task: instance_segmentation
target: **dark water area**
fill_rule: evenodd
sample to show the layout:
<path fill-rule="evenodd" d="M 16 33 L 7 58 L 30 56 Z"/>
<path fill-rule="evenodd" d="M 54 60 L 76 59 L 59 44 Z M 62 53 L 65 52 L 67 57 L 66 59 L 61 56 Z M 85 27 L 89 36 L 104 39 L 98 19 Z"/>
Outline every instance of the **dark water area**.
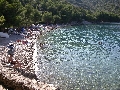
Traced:
<path fill-rule="evenodd" d="M 44 37 L 39 40 L 38 39 L 38 43 L 43 42 L 45 42 L 46 45 L 44 49 L 41 49 L 38 44 L 38 52 L 37 65 L 36 72 L 39 79 L 47 83 L 51 83 L 57 85 L 62 89 L 60 90 L 120 90 L 120 25 L 80 25 L 82 26 L 77 26 L 69 27 L 58 29 L 49 33 L 47 33 Z"/>

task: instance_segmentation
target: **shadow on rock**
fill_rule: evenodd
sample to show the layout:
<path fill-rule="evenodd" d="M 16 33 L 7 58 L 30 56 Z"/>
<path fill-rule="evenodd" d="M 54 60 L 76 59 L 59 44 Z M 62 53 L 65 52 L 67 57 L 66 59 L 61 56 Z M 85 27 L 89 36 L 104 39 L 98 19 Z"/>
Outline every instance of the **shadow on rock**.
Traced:
<path fill-rule="evenodd" d="M 35 73 L 24 71 L 26 70 L 20 69 L 16 68 L 18 69 L 14 69 L 16 70 L 20 73 L 22 74 L 20 75 L 24 75 L 23 76 L 28 78 L 31 79 L 39 80 L 37 77 Z"/>

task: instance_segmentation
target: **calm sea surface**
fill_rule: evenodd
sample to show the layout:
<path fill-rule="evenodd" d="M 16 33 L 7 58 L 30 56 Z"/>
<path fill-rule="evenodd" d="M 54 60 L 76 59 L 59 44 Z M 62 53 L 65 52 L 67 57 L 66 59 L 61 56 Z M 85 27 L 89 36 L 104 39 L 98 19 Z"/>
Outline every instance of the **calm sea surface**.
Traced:
<path fill-rule="evenodd" d="M 77 26 L 61 28 L 46 34 L 46 35 L 39 40 L 38 39 L 37 48 L 38 54 L 36 72 L 39 79 L 44 82 L 53 84 L 57 85 L 63 90 L 120 90 L 120 25 L 80 25 L 82 26 Z M 42 42 L 40 41 L 45 42 L 46 45 L 44 49 L 39 48 L 39 42 Z"/>

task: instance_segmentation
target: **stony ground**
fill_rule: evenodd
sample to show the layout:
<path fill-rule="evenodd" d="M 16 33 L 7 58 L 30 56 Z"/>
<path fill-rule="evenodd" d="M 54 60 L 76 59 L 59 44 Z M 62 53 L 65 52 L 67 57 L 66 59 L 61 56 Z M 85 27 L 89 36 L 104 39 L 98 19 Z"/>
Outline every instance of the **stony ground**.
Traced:
<path fill-rule="evenodd" d="M 52 86 L 47 84 L 41 83 L 40 82 L 38 86 L 38 84 L 36 80 L 37 80 L 37 78 L 35 74 L 34 75 L 33 60 L 33 54 L 34 50 L 33 46 L 35 42 L 35 39 L 34 38 L 24 39 L 22 35 L 11 35 L 10 38 L 0 38 L 0 63 L 1 63 L 0 67 L 3 67 L 0 70 L 0 80 L 5 84 L 9 82 L 9 81 L 13 83 L 16 82 L 15 84 L 23 83 L 25 86 L 29 83 L 28 87 L 32 87 L 30 85 L 32 84 L 34 88 L 41 88 L 40 90 L 55 90 L 55 88 L 52 84 Z M 7 46 L 9 43 L 13 43 L 14 45 L 15 52 L 14 57 L 14 59 L 20 62 L 21 64 L 22 62 L 22 68 L 20 69 L 14 69 L 12 65 L 8 64 L 8 56 L 7 52 L 8 50 Z M 27 39 L 28 43 L 27 44 L 20 42 L 15 42 L 19 40 L 26 41 Z M 0 90 L 4 90 L 4 89 L 0 84 Z M 22 87 L 24 86 L 20 86 L 18 87 Z M 18 90 L 20 89 L 16 89 L 14 90 Z M 13 86 L 15 85 L 13 84 L 12 84 Z M 3 79 L 4 76 L 4 81 Z M 33 83 L 35 82 L 36 84 Z M 28 90 L 30 89 L 25 89 Z M 26 77 L 28 78 L 25 78 Z M 40 84 L 40 87 L 39 86 Z"/>
<path fill-rule="evenodd" d="M 0 86 L 0 90 L 6 90 L 1 84 Z"/>
<path fill-rule="evenodd" d="M 9 39 L 5 38 L 2 38 L 1 41 L 2 42 L 0 48 L 1 54 L 0 52 L 1 62 L 4 66 L 8 66 L 13 67 L 11 66 L 7 63 L 8 61 L 9 56 L 8 56 L 7 52 L 9 49 L 8 50 L 7 45 L 12 43 L 13 45 L 14 43 L 14 47 L 15 51 L 13 59 L 18 61 L 23 65 L 21 65 L 23 70 L 26 71 L 32 72 L 34 71 L 33 68 L 33 62 L 32 64 L 33 60 L 33 54 L 34 50 L 33 46 L 35 42 L 35 41 L 34 39 L 23 39 L 23 36 L 21 35 L 11 35 Z M 28 42 L 28 44 L 23 44 L 22 41 L 26 41 L 27 40 Z M 21 42 L 17 42 L 17 40 L 21 40 Z"/>

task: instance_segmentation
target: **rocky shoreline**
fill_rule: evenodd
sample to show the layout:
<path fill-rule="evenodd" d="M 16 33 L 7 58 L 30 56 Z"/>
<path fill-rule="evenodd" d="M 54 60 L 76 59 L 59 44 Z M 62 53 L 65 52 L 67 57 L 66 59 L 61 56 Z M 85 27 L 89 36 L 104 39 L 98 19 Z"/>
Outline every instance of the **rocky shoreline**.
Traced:
<path fill-rule="evenodd" d="M 55 88 L 52 84 L 48 84 L 41 82 L 38 81 L 34 79 L 30 79 L 25 77 L 19 73 L 16 73 L 18 72 L 14 70 L 9 68 L 3 67 L 1 64 L 0 66 L 1 67 L 0 74 L 0 81 L 4 86 L 13 90 L 55 90 Z"/>
<path fill-rule="evenodd" d="M 33 61 L 33 54 L 34 50 L 33 46 L 35 43 L 35 39 L 37 38 L 30 38 L 24 39 L 22 35 L 12 35 L 8 38 L 0 38 L 0 58 L 1 56 L 0 61 L 0 81 L 4 86 L 8 88 L 12 88 L 12 90 L 55 90 L 56 88 L 51 84 L 47 84 L 43 82 L 41 82 L 38 80 L 36 75 L 35 74 L 33 66 L 34 66 Z M 13 66 L 7 63 L 8 57 L 7 52 L 8 50 L 7 45 L 10 43 L 14 44 L 14 45 L 15 50 L 14 59 L 17 60 L 22 63 L 22 67 L 21 69 L 17 68 L 13 68 Z M 26 44 L 24 43 L 27 39 L 28 43 Z"/>

